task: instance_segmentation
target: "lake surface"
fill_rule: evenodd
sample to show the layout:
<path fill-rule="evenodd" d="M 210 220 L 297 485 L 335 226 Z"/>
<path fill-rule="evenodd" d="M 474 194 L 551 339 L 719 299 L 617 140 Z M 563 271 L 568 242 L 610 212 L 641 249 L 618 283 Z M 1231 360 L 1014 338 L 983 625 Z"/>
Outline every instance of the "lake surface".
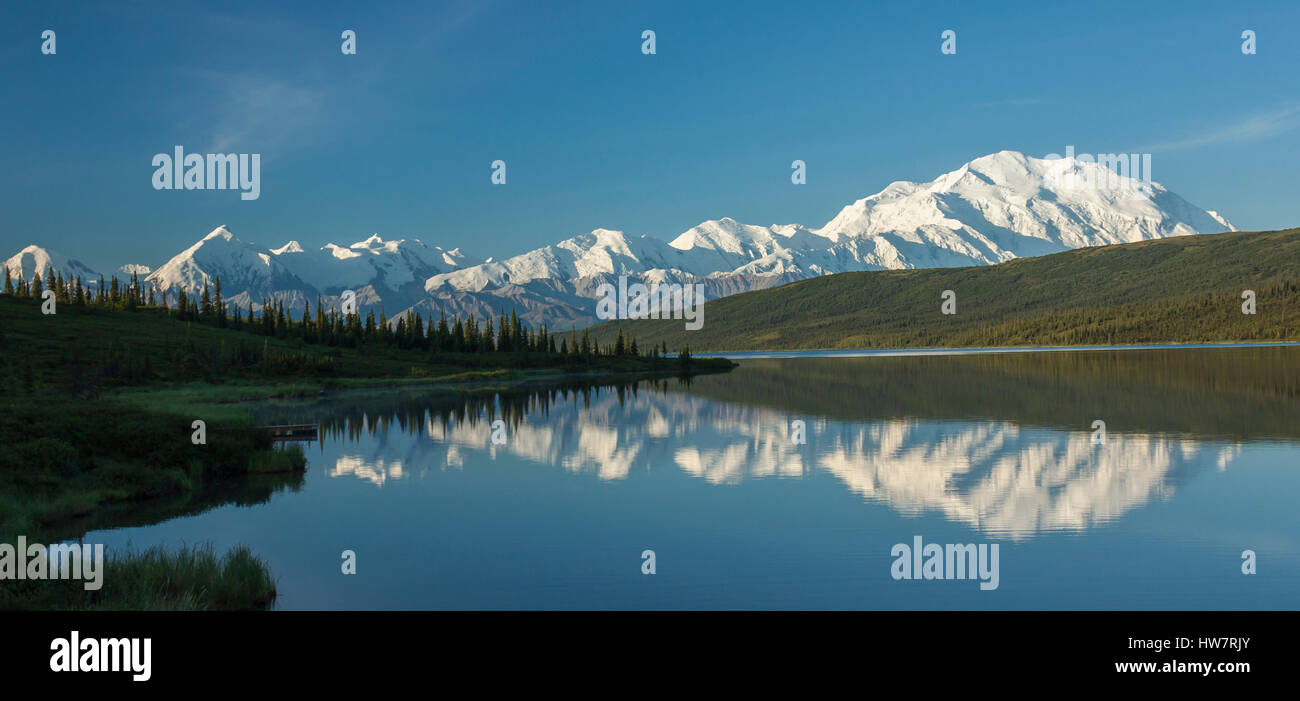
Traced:
<path fill-rule="evenodd" d="M 629 608 L 998 609 L 1297 609 L 1300 591 L 1300 347 L 1268 347 L 872 357 L 754 358 L 727 374 L 606 384 L 541 385 L 466 393 L 405 390 L 338 393 L 307 401 L 260 403 L 253 408 L 260 423 L 321 423 L 321 440 L 305 446 L 310 466 L 305 478 L 261 496 L 146 527 L 93 532 L 84 539 L 114 548 L 211 540 L 220 548 L 247 542 L 276 572 L 283 609 Z M 987 591 L 970 579 L 894 579 L 895 544 L 912 545 L 917 535 L 927 544 L 998 544 L 998 587 Z M 340 572 L 345 549 L 356 552 L 356 575 Z M 1245 550 L 1253 550 L 1256 574 L 1242 574 Z M 654 551 L 655 574 L 642 574 L 645 550 Z M 806 443 L 793 441 L 794 421 L 803 421 Z"/>

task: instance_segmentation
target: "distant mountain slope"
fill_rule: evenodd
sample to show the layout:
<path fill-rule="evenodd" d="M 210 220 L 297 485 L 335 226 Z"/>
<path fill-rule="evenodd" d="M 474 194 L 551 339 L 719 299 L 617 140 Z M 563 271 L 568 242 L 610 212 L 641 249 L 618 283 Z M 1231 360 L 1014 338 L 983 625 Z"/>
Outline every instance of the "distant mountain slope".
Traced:
<path fill-rule="evenodd" d="M 1207 235 L 1089 248 L 982 267 L 848 273 L 801 281 L 778 288 L 736 295 L 705 304 L 703 329 L 687 332 L 681 320 L 610 321 L 592 329 L 593 337 L 608 343 L 620 327 L 644 344 L 666 342 L 672 349 L 688 343 L 693 351 L 889 347 L 946 347 L 1300 339 L 1300 228 L 1285 231 Z M 1241 293 L 1248 288 L 1257 293 L 1257 314 L 1243 315 Z M 941 314 L 941 296 L 946 289 L 956 292 L 956 315 Z"/>
<path fill-rule="evenodd" d="M 708 300 L 812 277 L 852 271 L 985 265 L 1083 247 L 1233 230 L 1231 223 L 1215 213 L 1198 208 L 1158 184 L 1118 175 L 1102 164 L 1074 159 L 1036 159 L 1011 150 L 980 157 L 927 183 L 896 181 L 880 192 L 851 203 L 819 229 L 794 224 L 757 226 L 726 218 L 704 221 L 669 241 L 602 228 L 502 260 L 470 261 L 457 249 L 447 250 L 412 239 L 387 241 L 376 235 L 348 246 L 332 244 L 309 250 L 294 240 L 274 249 L 240 240 L 223 225 L 148 274 L 148 281 L 173 301 L 181 289 L 194 296 L 220 276 L 226 301 L 258 309 L 263 299 L 281 300 L 294 315 L 318 296 L 332 306 L 344 290 L 355 291 L 361 311 L 385 309 L 391 320 L 404 310 L 477 316 L 513 310 L 526 322 L 562 330 L 595 324 L 596 289 L 625 275 L 632 281 L 702 284 Z M 9 260 L 29 278 L 32 272 L 22 253 Z M 51 255 L 29 246 L 28 260 Z"/>
<path fill-rule="evenodd" d="M 82 277 L 83 283 L 97 282 L 99 274 L 81 262 L 35 245 L 29 245 L 13 256 L 3 262 L 13 280 L 22 279 L 31 280 L 37 273 L 44 277 L 51 266 L 57 274 L 61 273 L 66 278 Z"/>
<path fill-rule="evenodd" d="M 306 302 L 314 305 L 318 296 L 326 303 L 336 304 L 343 290 L 356 291 L 358 304 L 363 313 L 369 308 L 386 307 L 390 314 L 415 304 L 424 298 L 423 284 L 427 277 L 457 268 L 465 259 L 458 249 L 447 251 L 414 239 L 387 241 L 376 235 L 347 247 L 331 244 L 316 250 L 305 249 L 295 240 L 273 250 L 243 241 L 222 225 L 148 275 L 146 281 L 173 301 L 181 288 L 189 295 L 199 294 L 205 284 L 212 286 L 220 278 L 224 299 L 241 307 L 260 308 L 263 299 L 282 301 L 296 316 Z"/>
<path fill-rule="evenodd" d="M 634 237 L 604 228 L 517 256 L 431 277 L 425 288 L 450 304 L 468 294 L 480 302 L 501 306 L 520 305 L 530 321 L 553 323 L 559 319 L 581 326 L 594 322 L 594 290 L 604 282 L 616 283 L 620 275 L 648 282 L 702 283 L 709 298 L 775 286 L 794 280 L 851 271 L 964 266 L 993 263 L 1090 246 L 1235 230 L 1223 216 L 1198 208 L 1160 185 L 1118 175 L 1100 164 L 1068 159 L 1039 159 L 1004 150 L 975 160 L 928 183 L 895 182 L 876 194 L 848 205 L 820 229 L 796 225 L 753 226 L 727 218 L 705 221 L 666 243 L 647 236 Z M 568 296 L 561 316 L 546 318 L 555 296 Z M 544 290 L 532 291 L 529 285 L 542 279 L 549 283 Z"/>

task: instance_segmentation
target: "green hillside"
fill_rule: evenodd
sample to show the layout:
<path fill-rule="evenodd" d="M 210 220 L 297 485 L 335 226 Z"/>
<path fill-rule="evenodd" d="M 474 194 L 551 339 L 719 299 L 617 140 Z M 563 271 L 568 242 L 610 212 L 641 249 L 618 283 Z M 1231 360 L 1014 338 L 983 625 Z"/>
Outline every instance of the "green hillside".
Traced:
<path fill-rule="evenodd" d="M 1068 251 L 1043 257 L 1019 259 L 994 266 L 844 273 L 727 297 L 705 304 L 703 329 L 686 331 L 682 320 L 608 321 L 591 329 L 592 337 L 606 343 L 620 328 L 647 344 L 688 345 L 692 351 L 921 347 L 973 347 L 1300 340 L 1300 228 L 1281 231 L 1199 235 Z M 1257 314 L 1243 314 L 1241 293 L 1249 288 L 1257 293 Z M 956 315 L 941 314 L 941 296 L 946 289 L 956 293 Z"/>

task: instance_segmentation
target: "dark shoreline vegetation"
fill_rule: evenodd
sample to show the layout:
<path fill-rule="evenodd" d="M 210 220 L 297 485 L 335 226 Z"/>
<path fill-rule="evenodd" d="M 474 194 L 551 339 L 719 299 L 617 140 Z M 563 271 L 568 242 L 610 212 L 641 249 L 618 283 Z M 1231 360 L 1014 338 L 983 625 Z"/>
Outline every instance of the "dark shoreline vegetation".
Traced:
<path fill-rule="evenodd" d="M 658 377 L 516 384 L 504 389 L 482 387 L 460 392 L 426 390 L 331 392 L 306 401 L 262 402 L 252 409 L 254 416 L 277 422 L 318 421 L 322 436 L 338 436 L 350 440 L 396 430 L 409 435 L 421 435 L 432 426 L 448 427 L 501 419 L 515 430 L 531 415 L 543 415 L 572 406 L 587 406 L 612 394 L 621 406 L 643 395 L 663 395 L 687 385 L 693 395 L 728 404 L 765 407 L 781 413 L 847 422 L 869 422 L 917 419 L 948 421 L 1005 421 L 1021 426 L 1070 431 L 1090 430 L 1091 421 L 1103 415 L 1115 431 L 1225 441 L 1300 441 L 1300 347 L 1238 347 L 1200 350 L 1095 350 L 1071 352 L 838 358 L 749 359 L 741 371 L 675 379 Z M 797 364 L 800 383 L 792 387 L 789 369 Z"/>
<path fill-rule="evenodd" d="M 0 403 L 0 542 L 52 543 L 77 538 L 91 530 L 149 524 L 227 504 L 255 504 L 302 485 L 306 460 L 300 448 L 277 448 L 239 401 L 318 395 L 327 390 L 373 386 L 494 387 L 569 376 L 679 376 L 731 370 L 730 360 L 691 358 L 688 349 L 671 358 L 663 345 L 643 352 L 634 339 L 598 346 L 577 333 L 561 339 L 503 316 L 504 325 L 470 320 L 436 323 L 399 323 L 395 329 L 362 322 L 359 316 L 317 312 L 305 322 L 290 319 L 282 308 L 252 320 L 208 299 L 176 309 L 150 305 L 137 284 L 99 286 L 106 294 L 90 295 L 80 281 L 59 281 L 57 314 L 41 314 L 40 281 L 5 284 L 13 293 L 0 295 L 0 380 L 5 388 Z M 266 609 L 275 601 L 275 581 L 265 563 L 241 546 L 221 555 L 202 544 L 173 551 L 154 550 L 110 555 L 101 591 L 85 592 L 77 581 L 5 581 L 0 584 L 0 609 Z M 206 423 L 206 444 L 197 446 L 190 440 L 194 419 Z"/>
<path fill-rule="evenodd" d="M 679 320 L 644 320 L 608 322 L 590 328 L 592 337 L 603 344 L 618 333 L 631 333 L 651 344 L 688 342 L 696 352 L 878 348 L 947 348 L 1102 345 L 1300 340 L 1300 228 L 1270 232 L 1241 232 L 1187 236 L 1074 250 L 987 266 L 840 273 L 708 301 L 704 308 L 706 323 L 699 331 L 685 331 Z M 956 293 L 956 315 L 941 314 L 941 296 L 946 289 Z M 1242 291 L 1255 291 L 1257 314 L 1242 314 Z"/>

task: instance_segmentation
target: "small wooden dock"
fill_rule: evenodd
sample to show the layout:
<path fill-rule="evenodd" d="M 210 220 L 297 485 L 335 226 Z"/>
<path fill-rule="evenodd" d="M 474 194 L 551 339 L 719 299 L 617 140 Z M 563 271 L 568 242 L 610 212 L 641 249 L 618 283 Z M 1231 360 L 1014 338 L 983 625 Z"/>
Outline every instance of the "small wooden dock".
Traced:
<path fill-rule="evenodd" d="M 312 441 L 318 439 L 318 424 L 293 424 L 291 425 L 278 425 L 261 427 L 269 432 L 275 441 Z"/>

